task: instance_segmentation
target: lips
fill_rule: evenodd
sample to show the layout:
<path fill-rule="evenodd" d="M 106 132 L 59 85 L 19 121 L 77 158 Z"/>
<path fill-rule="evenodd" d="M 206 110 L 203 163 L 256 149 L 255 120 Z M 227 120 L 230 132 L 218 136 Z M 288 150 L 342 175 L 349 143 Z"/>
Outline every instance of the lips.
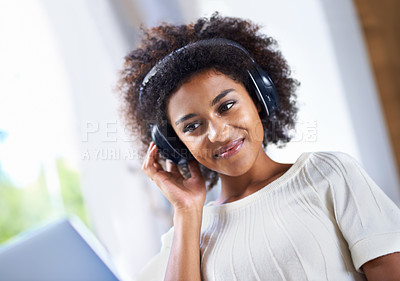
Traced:
<path fill-rule="evenodd" d="M 233 141 L 232 141 L 227 145 L 220 148 L 214 153 L 214 156 L 215 158 L 224 159 L 228 158 L 238 153 L 240 150 L 244 142 L 244 138 L 240 138 Z"/>

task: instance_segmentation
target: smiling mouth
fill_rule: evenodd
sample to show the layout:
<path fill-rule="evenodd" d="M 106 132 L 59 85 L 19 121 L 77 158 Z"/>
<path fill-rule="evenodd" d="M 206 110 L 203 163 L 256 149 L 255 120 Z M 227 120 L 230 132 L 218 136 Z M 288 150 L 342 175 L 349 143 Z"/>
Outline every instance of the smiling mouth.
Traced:
<path fill-rule="evenodd" d="M 231 142 L 226 146 L 219 149 L 214 155 L 215 158 L 220 159 L 225 159 L 233 156 L 237 154 L 240 150 L 244 143 L 245 138 L 240 138 L 242 139 L 238 139 Z"/>

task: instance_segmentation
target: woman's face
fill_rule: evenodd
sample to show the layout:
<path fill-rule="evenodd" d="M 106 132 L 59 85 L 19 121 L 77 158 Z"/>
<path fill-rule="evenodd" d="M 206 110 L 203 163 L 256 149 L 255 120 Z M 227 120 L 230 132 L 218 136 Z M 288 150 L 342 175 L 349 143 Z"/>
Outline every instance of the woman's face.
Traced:
<path fill-rule="evenodd" d="M 229 77 L 214 70 L 207 70 L 196 75 L 178 89 L 170 98 L 167 105 L 169 119 L 176 133 L 198 161 L 205 166 L 221 174 L 236 176 L 242 175 L 252 167 L 258 155 L 262 151 L 263 127 L 256 106 L 243 85 L 233 80 Z"/>

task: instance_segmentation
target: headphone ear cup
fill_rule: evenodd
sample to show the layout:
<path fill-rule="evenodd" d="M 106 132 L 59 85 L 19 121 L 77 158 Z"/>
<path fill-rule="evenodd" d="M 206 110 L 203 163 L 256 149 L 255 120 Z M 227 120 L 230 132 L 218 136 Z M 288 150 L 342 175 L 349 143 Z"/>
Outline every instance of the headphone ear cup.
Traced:
<path fill-rule="evenodd" d="M 279 98 L 274 84 L 269 76 L 266 71 L 264 71 L 260 66 L 255 66 L 253 70 L 247 71 L 251 79 L 256 97 L 261 105 L 262 109 L 266 117 L 270 116 L 273 112 L 277 110 L 279 105 Z"/>
<path fill-rule="evenodd" d="M 153 124 L 151 127 L 151 136 L 153 141 L 158 148 L 161 155 L 167 159 L 171 160 L 174 164 L 179 165 L 183 165 L 187 163 L 187 161 L 193 160 L 194 158 L 193 156 L 187 148 L 178 137 L 173 129 L 170 125 L 162 126 L 157 125 Z"/>

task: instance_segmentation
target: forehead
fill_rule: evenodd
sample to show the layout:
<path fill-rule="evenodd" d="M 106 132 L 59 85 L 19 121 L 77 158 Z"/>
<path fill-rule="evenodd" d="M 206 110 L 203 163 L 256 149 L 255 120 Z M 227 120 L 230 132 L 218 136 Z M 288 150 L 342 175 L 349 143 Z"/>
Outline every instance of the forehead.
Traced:
<path fill-rule="evenodd" d="M 230 89 L 236 90 L 243 87 L 242 84 L 234 80 L 228 76 L 214 70 L 206 70 L 195 75 L 177 89 L 170 97 L 167 104 L 168 115 L 170 116 L 179 114 L 188 110 L 194 109 L 201 104 L 211 104 L 212 100 L 220 93 L 225 90 Z"/>

